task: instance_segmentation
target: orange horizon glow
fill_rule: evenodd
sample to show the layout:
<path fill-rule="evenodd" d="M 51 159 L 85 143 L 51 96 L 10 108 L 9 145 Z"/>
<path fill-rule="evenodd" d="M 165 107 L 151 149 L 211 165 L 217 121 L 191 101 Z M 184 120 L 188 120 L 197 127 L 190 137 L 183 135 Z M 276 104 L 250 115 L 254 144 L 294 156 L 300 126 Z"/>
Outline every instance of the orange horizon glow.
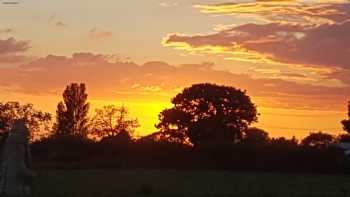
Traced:
<path fill-rule="evenodd" d="M 297 139 L 301 139 L 307 136 L 311 132 L 316 132 L 320 131 L 329 133 L 333 135 L 338 135 L 344 133 L 340 121 L 346 118 L 346 107 L 341 111 L 317 110 L 311 110 L 278 108 L 260 107 L 258 104 L 257 108 L 260 115 L 258 117 L 258 122 L 251 125 L 251 127 L 257 127 L 263 129 L 269 133 L 270 137 L 284 137 L 289 138 L 296 137 Z M 170 100 L 156 101 L 157 100 L 145 102 L 140 101 L 114 100 L 91 99 L 87 100 L 90 104 L 89 116 L 92 116 L 96 108 L 101 108 L 107 105 L 124 106 L 128 108 L 130 118 L 137 118 L 141 126 L 135 130 L 134 137 L 139 137 L 147 135 L 157 131 L 157 130 L 154 126 L 158 121 L 158 115 L 162 110 L 173 107 Z M 51 113 L 53 116 L 53 122 L 55 119 L 55 111 L 58 103 L 62 98 L 59 96 L 41 96 L 33 95 L 28 97 L 27 95 L 15 95 L 15 97 L 5 101 L 3 97 L 0 97 L 0 102 L 12 101 L 19 101 L 25 103 L 33 103 L 35 108 Z M 254 102 L 254 97 L 252 97 L 252 101 Z M 296 125 L 294 126 L 287 126 L 289 125 Z"/>

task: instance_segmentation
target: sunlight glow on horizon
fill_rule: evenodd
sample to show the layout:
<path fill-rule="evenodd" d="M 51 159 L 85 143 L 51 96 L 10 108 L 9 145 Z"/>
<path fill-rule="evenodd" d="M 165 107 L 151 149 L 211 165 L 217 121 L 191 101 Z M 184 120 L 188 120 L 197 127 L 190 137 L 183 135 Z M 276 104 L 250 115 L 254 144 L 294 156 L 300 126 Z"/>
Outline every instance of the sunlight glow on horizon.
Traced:
<path fill-rule="evenodd" d="M 262 107 L 257 106 L 260 114 L 258 117 L 258 122 L 251 125 L 253 127 L 257 127 L 265 130 L 269 133 L 270 137 L 285 137 L 290 138 L 294 136 L 300 139 L 306 136 L 311 132 L 315 132 L 322 131 L 337 135 L 344 132 L 341 126 L 340 121 L 346 118 L 346 106 L 343 111 L 315 110 L 311 111 L 298 109 L 298 110 L 278 108 Z M 107 105 L 124 106 L 128 109 L 130 118 L 136 118 L 139 120 L 140 126 L 134 133 L 135 136 L 144 136 L 152 133 L 158 130 L 154 126 L 158 121 L 158 114 L 164 109 L 172 107 L 170 99 L 161 101 L 145 102 L 134 100 L 117 99 L 113 100 L 104 100 L 91 98 L 87 101 L 90 103 L 90 108 L 89 115 L 92 116 L 96 108 L 100 108 Z M 1 94 L 0 101 L 4 102 L 11 101 L 19 101 L 22 103 L 33 103 L 35 108 L 49 112 L 53 115 L 53 120 L 55 120 L 55 112 L 57 104 L 62 99 L 61 96 L 56 96 L 52 95 L 48 96 L 41 96 L 35 95 L 29 96 L 21 94 L 16 94 L 10 97 Z M 254 97 L 252 99 L 254 103 Z"/>

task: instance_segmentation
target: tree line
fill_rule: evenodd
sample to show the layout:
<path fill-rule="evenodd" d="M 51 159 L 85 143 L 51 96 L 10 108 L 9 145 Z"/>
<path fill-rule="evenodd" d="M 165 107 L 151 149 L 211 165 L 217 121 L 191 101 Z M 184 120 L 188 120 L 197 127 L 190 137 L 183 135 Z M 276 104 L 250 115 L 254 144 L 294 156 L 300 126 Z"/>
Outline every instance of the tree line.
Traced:
<path fill-rule="evenodd" d="M 159 121 L 155 126 L 158 131 L 140 138 L 134 138 L 134 130 L 140 126 L 138 120 L 129 116 L 127 108 L 123 106 L 108 105 L 96 110 L 90 118 L 88 96 L 85 84 L 72 83 L 67 86 L 62 95 L 63 99 L 57 106 L 55 121 L 51 114 L 35 109 L 32 104 L 21 105 L 17 102 L 0 103 L 0 129 L 4 137 L 15 119 L 23 119 L 30 130 L 34 158 L 42 163 L 51 163 L 57 167 L 59 163 L 68 167 L 73 163 L 81 167 L 136 167 L 207 168 L 242 169 L 282 170 L 299 171 L 343 171 L 347 169 L 347 159 L 340 150 L 329 148 L 329 144 L 337 142 L 350 142 L 350 136 L 346 134 L 335 136 L 322 132 L 313 132 L 299 142 L 296 138 L 288 139 L 283 137 L 277 138 L 271 138 L 267 131 L 249 126 L 258 120 L 257 108 L 245 91 L 232 87 L 206 83 L 193 85 L 185 89 L 171 100 L 173 107 L 162 111 L 159 115 Z M 344 125 L 344 130 L 350 133 L 350 101 L 349 104 L 349 118 L 340 122 Z M 42 136 L 43 131 L 51 131 Z"/>

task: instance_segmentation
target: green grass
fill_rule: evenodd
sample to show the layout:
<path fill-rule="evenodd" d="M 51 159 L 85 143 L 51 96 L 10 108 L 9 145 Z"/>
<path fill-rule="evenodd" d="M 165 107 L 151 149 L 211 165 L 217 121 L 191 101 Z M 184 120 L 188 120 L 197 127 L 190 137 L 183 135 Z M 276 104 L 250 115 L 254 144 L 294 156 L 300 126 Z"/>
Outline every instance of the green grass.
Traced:
<path fill-rule="evenodd" d="M 295 175 L 293 174 L 233 172 L 217 171 L 203 171 L 141 170 L 104 171 L 102 170 L 80 170 L 75 171 L 54 171 L 40 172 L 35 182 L 34 187 L 35 197 L 79 197 L 127 197 L 131 196 L 140 197 L 186 197 L 273 197 L 341 197 L 350 196 L 350 176 L 346 175 Z"/>

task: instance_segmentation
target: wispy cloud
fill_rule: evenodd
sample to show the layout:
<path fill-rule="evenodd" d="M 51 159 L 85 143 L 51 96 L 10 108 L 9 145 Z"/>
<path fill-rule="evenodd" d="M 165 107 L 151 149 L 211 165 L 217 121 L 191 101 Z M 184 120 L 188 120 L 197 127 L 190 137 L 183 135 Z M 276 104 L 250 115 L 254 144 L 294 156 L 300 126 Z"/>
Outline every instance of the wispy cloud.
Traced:
<path fill-rule="evenodd" d="M 61 21 L 57 21 L 55 24 L 56 27 L 61 27 L 59 28 L 63 27 L 66 27 L 68 25 L 64 23 Z"/>
<path fill-rule="evenodd" d="M 0 33 L 12 33 L 14 30 L 11 28 L 0 28 Z"/>
<path fill-rule="evenodd" d="M 260 0 L 258 1 L 239 1 L 227 3 L 210 5 L 195 5 L 201 12 L 211 14 L 231 15 L 249 17 L 249 16 L 254 17 L 266 22 L 275 22 L 299 24 L 310 26 L 316 25 L 340 23 L 350 18 L 349 10 L 350 6 L 348 1 L 311 1 L 283 0 L 285 1 L 277 0 Z"/>
<path fill-rule="evenodd" d="M 111 31 L 107 31 L 101 30 L 97 28 L 92 28 L 89 32 L 89 37 L 95 39 L 103 39 L 108 38 L 113 36 L 113 33 Z"/>
<path fill-rule="evenodd" d="M 177 2 L 161 2 L 159 5 L 163 7 L 170 8 L 171 7 L 175 7 L 179 5 L 179 3 Z"/>

